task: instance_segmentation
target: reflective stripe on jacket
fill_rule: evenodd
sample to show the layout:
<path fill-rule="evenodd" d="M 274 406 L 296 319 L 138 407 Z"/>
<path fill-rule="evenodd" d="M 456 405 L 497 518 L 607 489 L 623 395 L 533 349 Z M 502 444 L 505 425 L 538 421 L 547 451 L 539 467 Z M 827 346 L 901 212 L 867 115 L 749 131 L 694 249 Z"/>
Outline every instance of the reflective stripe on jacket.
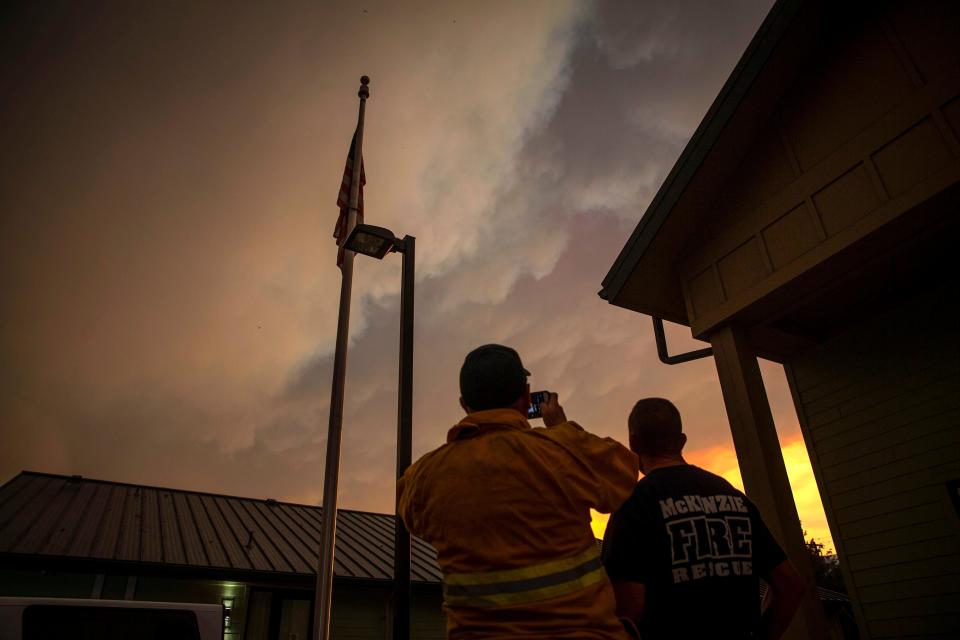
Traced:
<path fill-rule="evenodd" d="M 593 545 L 582 553 L 575 556 L 523 568 L 466 574 L 452 574 L 444 577 L 444 601 L 450 606 L 477 607 L 502 606 L 531 603 L 574 592 L 604 579 L 605 575 L 597 546 Z"/>

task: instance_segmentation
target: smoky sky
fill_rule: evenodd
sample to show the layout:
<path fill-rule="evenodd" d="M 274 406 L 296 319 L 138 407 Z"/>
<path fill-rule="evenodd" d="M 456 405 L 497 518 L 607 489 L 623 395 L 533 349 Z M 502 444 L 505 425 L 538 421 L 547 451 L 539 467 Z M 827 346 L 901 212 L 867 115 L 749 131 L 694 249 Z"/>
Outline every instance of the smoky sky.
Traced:
<path fill-rule="evenodd" d="M 600 282 L 769 9 L 771 2 L 463 2 L 442 3 L 284 3 L 269 5 L 206 2 L 24 3 L 4 8 L 0 70 L 0 411 L 0 479 L 24 469 L 315 503 L 321 494 L 340 277 L 333 238 L 336 194 L 356 117 L 358 76 L 372 76 L 364 144 L 366 221 L 417 237 L 414 415 L 415 456 L 439 445 L 461 414 L 456 380 L 463 354 L 479 344 L 498 341 L 518 348 L 536 387 L 559 391 L 568 416 L 590 430 L 625 441 L 626 416 L 634 400 L 652 394 L 676 401 L 695 449 L 729 444 L 730 436 L 712 360 L 670 367 L 658 362 L 648 318 L 612 306 L 596 297 Z M 395 255 L 380 261 L 356 258 L 340 484 L 340 506 L 391 512 L 394 492 L 400 264 Z M 763 365 L 781 435 L 796 433 L 796 419 L 777 366 Z M 685 327 L 669 328 L 673 350 L 697 347 Z"/>

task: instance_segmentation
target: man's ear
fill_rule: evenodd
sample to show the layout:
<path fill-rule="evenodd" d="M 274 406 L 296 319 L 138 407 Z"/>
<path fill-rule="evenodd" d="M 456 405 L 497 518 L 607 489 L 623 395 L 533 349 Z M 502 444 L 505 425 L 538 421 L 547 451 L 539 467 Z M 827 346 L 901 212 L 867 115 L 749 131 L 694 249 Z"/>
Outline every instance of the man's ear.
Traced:
<path fill-rule="evenodd" d="M 687 438 L 686 434 L 681 433 L 679 437 L 679 441 L 680 445 L 679 449 L 682 451 L 683 448 L 687 442 Z"/>
<path fill-rule="evenodd" d="M 530 407 L 530 387 L 529 383 L 525 385 L 525 392 L 515 400 L 513 404 L 508 407 L 513 409 L 526 416 Z"/>
<path fill-rule="evenodd" d="M 464 400 L 463 397 L 460 397 L 459 400 L 460 405 L 464 411 L 468 414 L 472 413 L 472 412 Z"/>
<path fill-rule="evenodd" d="M 628 438 L 628 445 L 631 451 L 633 451 L 639 457 L 641 448 L 640 444 L 640 440 L 639 436 L 635 432 L 633 427 L 628 420 L 627 430 Z"/>

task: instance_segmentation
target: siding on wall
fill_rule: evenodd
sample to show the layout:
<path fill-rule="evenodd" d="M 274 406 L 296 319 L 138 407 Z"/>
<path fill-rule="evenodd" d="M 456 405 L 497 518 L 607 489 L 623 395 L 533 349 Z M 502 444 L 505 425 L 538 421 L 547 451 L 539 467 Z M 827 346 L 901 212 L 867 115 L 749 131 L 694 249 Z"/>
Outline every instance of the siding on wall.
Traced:
<path fill-rule="evenodd" d="M 960 67 L 957 43 L 960 31 L 943 24 L 960 25 L 960 3 L 924 0 L 913 3 L 862 4 L 863 12 L 825 39 L 821 52 L 794 81 L 701 224 L 703 233 L 686 248 L 679 270 L 693 335 L 702 337 L 740 311 L 932 197 L 960 179 Z"/>
<path fill-rule="evenodd" d="M 392 632 L 392 621 L 390 607 L 392 592 L 389 588 L 353 587 L 341 587 L 333 592 L 333 613 L 331 619 L 331 635 L 338 640 L 365 640 L 389 638 Z M 428 590 L 414 589 L 411 595 L 410 636 L 413 640 L 443 640 L 446 636 L 446 617 L 442 609 L 442 597 L 440 589 Z"/>
<path fill-rule="evenodd" d="M 278 590 L 274 605 L 280 606 L 282 598 L 309 600 L 313 597 L 312 582 L 301 589 L 272 586 L 267 582 L 220 581 L 202 577 L 178 578 L 155 576 L 138 576 L 131 598 L 139 601 L 220 604 L 225 596 L 234 597 L 234 603 L 230 631 L 224 635 L 227 640 L 260 640 L 267 637 L 270 621 L 271 591 Z M 338 583 L 333 590 L 331 625 L 333 637 L 339 640 L 373 640 L 389 638 L 391 631 L 390 606 L 393 588 L 388 584 L 362 584 Z M 9 569 L 0 567 L 0 596 L 21 597 L 89 598 L 97 575 L 90 573 L 58 572 L 24 569 Z M 415 585 L 411 594 L 411 640 L 443 640 L 446 636 L 446 616 L 442 609 L 442 591 L 438 585 Z M 123 599 L 128 575 L 107 575 L 101 597 L 105 599 Z M 265 609 L 254 606 L 259 599 Z M 826 600 L 830 599 L 828 592 L 820 594 Z"/>
<path fill-rule="evenodd" d="M 861 625 L 871 638 L 934 637 L 938 634 L 960 635 L 960 519 L 949 499 L 945 483 L 960 476 L 960 336 L 957 331 L 959 306 L 955 299 L 955 285 L 948 274 L 946 285 L 901 302 L 897 309 L 865 319 L 849 331 L 788 364 L 788 375 L 833 535 L 846 577 L 860 608 Z"/>

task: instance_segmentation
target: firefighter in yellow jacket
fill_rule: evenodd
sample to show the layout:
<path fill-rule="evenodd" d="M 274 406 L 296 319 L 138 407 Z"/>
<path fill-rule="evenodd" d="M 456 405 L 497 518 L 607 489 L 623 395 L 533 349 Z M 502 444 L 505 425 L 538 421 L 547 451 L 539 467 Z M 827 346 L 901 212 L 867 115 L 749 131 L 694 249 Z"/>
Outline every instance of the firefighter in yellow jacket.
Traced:
<path fill-rule="evenodd" d="M 612 439 L 594 436 L 566 418 L 555 393 L 542 405 L 545 428 L 531 428 L 526 418 L 529 405 L 528 374 L 515 350 L 499 345 L 484 345 L 468 354 L 460 371 L 461 404 L 468 415 L 449 431 L 446 444 L 429 453 L 410 467 L 400 482 L 399 512 L 410 531 L 434 545 L 444 577 L 444 608 L 448 616 L 448 638 L 587 638 L 624 640 L 627 636 L 616 616 L 614 594 L 600 562 L 598 548 L 590 526 L 590 508 L 606 513 L 616 510 L 630 494 L 638 478 L 638 457 Z"/>

